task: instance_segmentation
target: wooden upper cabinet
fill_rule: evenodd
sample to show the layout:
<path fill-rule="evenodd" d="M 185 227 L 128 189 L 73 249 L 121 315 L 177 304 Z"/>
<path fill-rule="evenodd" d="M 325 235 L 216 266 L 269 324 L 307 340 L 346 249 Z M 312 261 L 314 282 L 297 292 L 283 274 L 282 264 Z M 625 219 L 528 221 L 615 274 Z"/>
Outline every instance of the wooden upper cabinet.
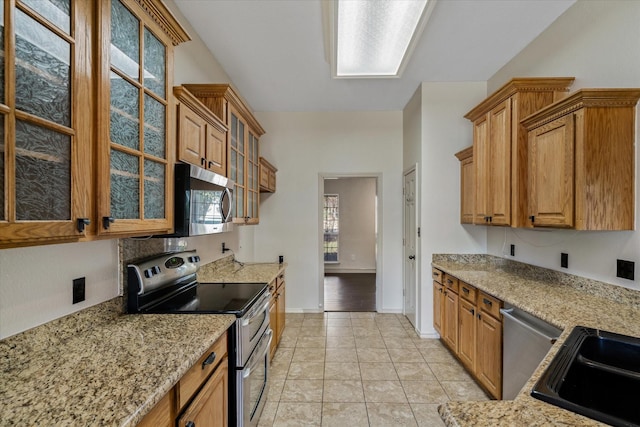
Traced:
<path fill-rule="evenodd" d="M 221 119 L 228 129 L 226 145 L 227 155 L 227 177 L 235 182 L 234 196 L 235 202 L 233 217 L 233 222 L 240 224 L 255 224 L 259 222 L 260 181 L 259 160 L 259 139 L 265 132 L 247 105 L 229 84 L 184 84 L 184 86 L 210 110 Z"/>
<path fill-rule="evenodd" d="M 181 86 L 177 86 L 173 88 L 177 103 L 177 130 L 178 160 L 196 165 L 226 177 L 226 137 L 227 129 L 224 123 L 186 89 Z"/>
<path fill-rule="evenodd" d="M 473 223 L 474 209 L 474 180 L 473 157 L 473 145 L 455 154 L 460 162 L 460 222 L 464 224 L 469 224 Z"/>
<path fill-rule="evenodd" d="M 92 22 L 94 2 L 79 0 L 67 0 L 58 2 L 43 1 L 33 2 L 3 2 L 0 33 L 3 39 L 0 52 L 0 248 L 24 245 L 71 241 L 76 241 L 91 232 L 91 225 L 85 227 L 85 223 L 93 219 L 91 159 L 94 143 L 93 120 L 95 109 L 91 95 L 93 91 L 91 53 L 93 37 Z"/>
<path fill-rule="evenodd" d="M 267 192 L 272 193 L 276 191 L 276 175 L 277 169 L 270 163 L 261 156 L 259 161 L 260 165 L 260 179 L 259 183 L 261 192 Z"/>
<path fill-rule="evenodd" d="M 526 118 L 522 123 L 528 130 L 530 167 L 527 174 L 531 187 L 528 227 L 568 227 L 580 230 L 634 230 L 635 184 L 635 132 L 636 105 L 640 96 L 640 89 L 582 89 Z"/>
<path fill-rule="evenodd" d="M 99 36 L 98 101 L 98 184 L 99 190 L 98 235 L 136 235 L 169 232 L 173 229 L 173 165 L 175 161 L 175 126 L 172 91 L 173 69 L 173 46 L 190 39 L 160 0 L 112 0 L 99 2 L 98 32 Z"/>
<path fill-rule="evenodd" d="M 474 134 L 473 163 L 475 182 L 475 189 L 473 222 L 477 224 L 500 225 L 518 227 L 526 225 L 528 211 L 527 204 L 528 187 L 527 176 L 527 131 L 520 123 L 521 119 L 565 96 L 575 78 L 514 78 L 464 116 L 474 124 Z"/>

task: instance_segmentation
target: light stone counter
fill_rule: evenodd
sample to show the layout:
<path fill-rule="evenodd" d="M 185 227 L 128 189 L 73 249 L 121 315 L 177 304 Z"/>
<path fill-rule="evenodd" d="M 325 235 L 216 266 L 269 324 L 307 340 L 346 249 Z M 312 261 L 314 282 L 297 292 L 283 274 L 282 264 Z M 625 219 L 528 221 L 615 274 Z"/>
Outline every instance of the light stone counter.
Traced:
<path fill-rule="evenodd" d="M 269 283 L 285 270 L 287 264 L 269 263 L 242 263 L 235 260 L 233 254 L 226 257 L 200 267 L 197 274 L 198 282 L 235 283 Z"/>
<path fill-rule="evenodd" d="M 175 384 L 197 360 L 229 327 L 235 320 L 235 315 L 122 315 L 122 299 L 118 298 L 0 341 L 0 425 L 79 426 L 134 426 Z"/>
<path fill-rule="evenodd" d="M 486 255 L 434 255 L 432 265 L 437 268 L 504 301 L 564 329 L 563 333 L 518 396 L 513 401 L 449 402 L 439 406 L 439 411 L 446 424 L 453 427 L 536 426 L 598 426 L 607 425 L 533 398 L 529 394 L 535 383 L 549 364 L 574 326 L 580 325 L 640 337 L 640 292 L 596 281 Z"/>

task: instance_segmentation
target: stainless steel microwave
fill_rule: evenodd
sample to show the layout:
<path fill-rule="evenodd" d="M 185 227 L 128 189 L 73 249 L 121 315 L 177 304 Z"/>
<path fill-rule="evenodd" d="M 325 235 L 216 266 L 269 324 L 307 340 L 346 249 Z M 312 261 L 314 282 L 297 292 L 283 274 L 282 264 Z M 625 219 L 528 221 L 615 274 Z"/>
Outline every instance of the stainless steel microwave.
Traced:
<path fill-rule="evenodd" d="M 225 177 L 196 166 L 177 162 L 175 166 L 175 205 L 174 220 L 175 232 L 170 236 L 183 237 L 218 233 L 231 231 L 233 227 L 232 219 L 233 215 L 233 194 L 234 182 Z"/>

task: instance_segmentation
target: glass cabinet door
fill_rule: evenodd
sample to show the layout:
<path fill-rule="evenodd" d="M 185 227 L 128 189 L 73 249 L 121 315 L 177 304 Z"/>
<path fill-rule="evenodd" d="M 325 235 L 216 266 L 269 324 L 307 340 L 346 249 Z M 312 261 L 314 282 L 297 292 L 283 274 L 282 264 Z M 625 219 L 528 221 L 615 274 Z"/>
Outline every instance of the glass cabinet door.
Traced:
<path fill-rule="evenodd" d="M 230 122 L 229 165 L 229 178 L 235 182 L 234 196 L 235 200 L 235 207 L 232 216 L 235 222 L 244 223 L 247 215 L 246 207 L 246 196 L 245 169 L 245 142 L 246 126 L 235 110 L 230 108 L 229 113 Z"/>
<path fill-rule="evenodd" d="M 247 170 L 247 209 L 250 223 L 257 223 L 259 218 L 258 208 L 259 210 L 259 157 L 258 138 L 249 130 L 248 135 Z"/>
<path fill-rule="evenodd" d="M 112 0 L 108 11 L 110 22 L 108 91 L 109 103 L 109 125 L 108 193 L 103 195 L 102 216 L 99 233 L 165 230 L 171 228 L 171 215 L 167 197 L 171 176 L 168 137 L 167 43 L 161 40 L 149 27 L 134 3 L 126 0 Z"/>
<path fill-rule="evenodd" d="M 88 76 L 90 65 L 78 59 L 88 54 L 86 41 L 81 36 L 77 41 L 76 34 L 83 36 L 89 11 L 85 2 L 68 0 L 24 0 L 15 2 L 4 1 L 0 8 L 1 35 L 0 87 L 0 246 L 25 241 L 77 239 L 84 234 L 85 225 L 92 212 L 86 208 L 87 201 L 83 194 L 90 180 L 81 164 L 90 160 L 87 155 L 92 140 L 80 129 L 90 119 L 91 109 L 79 109 L 76 105 L 86 84 L 79 76 Z M 7 28 L 11 28 L 14 34 L 5 34 Z"/>

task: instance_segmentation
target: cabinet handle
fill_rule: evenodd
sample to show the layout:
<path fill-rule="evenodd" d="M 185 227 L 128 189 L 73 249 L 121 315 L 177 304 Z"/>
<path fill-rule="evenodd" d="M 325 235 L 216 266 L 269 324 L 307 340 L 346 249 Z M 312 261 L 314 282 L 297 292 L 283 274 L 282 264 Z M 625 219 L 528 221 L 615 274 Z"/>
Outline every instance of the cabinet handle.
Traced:
<path fill-rule="evenodd" d="M 470 290 L 464 287 L 462 289 L 465 294 L 469 294 Z"/>
<path fill-rule="evenodd" d="M 202 365 L 202 369 L 205 369 L 206 366 L 209 365 L 213 364 L 216 358 L 216 354 L 215 352 L 211 352 L 211 354 L 203 361 Z"/>
<path fill-rule="evenodd" d="M 478 312 L 477 317 L 480 321 L 481 317 L 481 314 L 479 313 Z"/>
<path fill-rule="evenodd" d="M 102 218 L 102 224 L 104 229 L 108 229 L 110 228 L 110 224 L 114 222 L 116 220 L 112 217 L 110 217 L 106 216 Z"/>
<path fill-rule="evenodd" d="M 185 426 L 186 427 L 196 427 L 196 424 L 192 421 L 188 421 Z"/>
<path fill-rule="evenodd" d="M 473 316 L 475 314 L 475 310 L 472 308 L 471 310 L 470 308 L 470 312 Z"/>
<path fill-rule="evenodd" d="M 415 258 L 415 256 L 414 255 L 410 255 L 408 258 L 411 260 L 414 260 Z"/>
<path fill-rule="evenodd" d="M 213 162 L 211 161 L 208 162 L 208 166 L 210 169 L 213 165 Z"/>
<path fill-rule="evenodd" d="M 442 293 L 443 293 L 443 288 L 439 288 L 439 292 Z"/>
<path fill-rule="evenodd" d="M 535 222 L 535 216 L 533 215 L 528 218 L 530 219 L 532 223 Z"/>
<path fill-rule="evenodd" d="M 90 225 L 91 221 L 87 218 L 78 218 L 77 221 L 77 229 L 79 233 L 83 233 L 85 229 L 86 226 Z"/>
<path fill-rule="evenodd" d="M 492 216 L 487 217 L 489 218 L 489 222 L 492 223 Z"/>
<path fill-rule="evenodd" d="M 204 166 L 206 165 L 206 160 L 203 156 L 201 159 L 201 165 Z"/>
<path fill-rule="evenodd" d="M 449 284 L 453 284 L 453 281 L 451 279 L 447 279 L 447 283 Z"/>
<path fill-rule="evenodd" d="M 485 298 L 483 298 L 483 303 L 489 306 L 492 306 L 492 302 L 489 300 Z"/>

